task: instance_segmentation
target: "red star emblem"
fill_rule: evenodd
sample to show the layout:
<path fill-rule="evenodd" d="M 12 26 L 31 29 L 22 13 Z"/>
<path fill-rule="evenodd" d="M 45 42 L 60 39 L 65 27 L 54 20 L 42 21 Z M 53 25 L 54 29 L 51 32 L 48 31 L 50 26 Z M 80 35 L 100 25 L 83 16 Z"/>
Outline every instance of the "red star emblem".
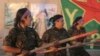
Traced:
<path fill-rule="evenodd" d="M 96 0 L 85 0 L 85 3 L 84 1 L 76 0 L 72 0 L 75 4 L 76 2 L 76 4 L 84 9 L 84 23 L 88 23 L 90 21 L 94 20 L 98 22 L 99 24 L 100 22 L 100 2 Z"/>

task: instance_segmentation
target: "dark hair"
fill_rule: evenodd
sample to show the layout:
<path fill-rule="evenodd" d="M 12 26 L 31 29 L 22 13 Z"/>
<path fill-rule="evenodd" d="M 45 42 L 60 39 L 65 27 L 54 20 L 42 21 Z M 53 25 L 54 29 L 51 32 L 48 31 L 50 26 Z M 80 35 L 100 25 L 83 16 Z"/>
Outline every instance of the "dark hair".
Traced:
<path fill-rule="evenodd" d="M 50 18 L 49 22 L 52 22 L 53 26 L 55 25 L 55 21 L 63 17 L 62 15 L 58 14 L 56 15 L 54 15 L 54 16 Z"/>
<path fill-rule="evenodd" d="M 82 16 L 80 16 L 76 17 L 76 19 L 74 21 L 72 26 L 75 27 L 78 25 L 78 21 L 82 19 Z"/>
<path fill-rule="evenodd" d="M 16 15 L 14 23 L 14 27 L 18 27 L 18 25 L 22 20 L 21 21 L 23 14 L 24 16 L 24 13 L 29 9 L 26 8 L 22 8 L 18 10 Z"/>

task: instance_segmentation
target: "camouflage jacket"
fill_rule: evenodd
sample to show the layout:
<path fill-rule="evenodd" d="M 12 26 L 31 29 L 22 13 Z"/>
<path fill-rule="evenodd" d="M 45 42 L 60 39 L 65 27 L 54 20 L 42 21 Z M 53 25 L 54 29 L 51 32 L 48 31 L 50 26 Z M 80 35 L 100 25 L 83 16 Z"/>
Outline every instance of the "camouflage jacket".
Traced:
<path fill-rule="evenodd" d="M 69 49 L 69 52 L 70 52 L 70 56 L 90 56 L 87 51 L 84 49 L 84 46 L 80 45 L 79 46 L 72 48 Z M 81 28 L 79 31 L 78 29 L 72 27 L 68 31 L 70 35 L 70 36 L 76 36 L 76 35 L 82 34 L 86 32 L 84 27 Z M 80 38 L 72 41 L 70 41 L 70 44 L 73 45 L 77 44 L 78 41 L 79 43 L 83 43 L 86 38 L 87 37 Z M 76 43 L 75 43 L 76 42 Z"/>
<path fill-rule="evenodd" d="M 85 33 L 86 32 L 84 27 L 80 27 L 82 28 L 79 30 L 73 27 L 72 27 L 68 30 L 68 34 L 69 32 L 70 36 L 74 36 Z M 74 41 L 80 42 L 83 42 L 84 40 L 84 38 L 80 38 Z"/>
<path fill-rule="evenodd" d="M 69 37 L 68 33 L 64 28 L 60 29 L 58 29 L 55 27 L 52 28 L 48 30 L 43 34 L 42 40 L 44 43 L 48 43 L 47 44 L 58 40 L 58 41 Z M 55 52 L 46 53 L 45 56 L 66 56 L 66 50 L 63 50 Z M 55 46 L 57 48 L 65 47 L 66 45 L 66 43 L 63 44 Z M 49 49 L 49 48 L 48 47 L 48 49 Z"/>
<path fill-rule="evenodd" d="M 18 28 L 14 28 L 10 30 L 9 34 L 5 37 L 3 44 L 3 45 L 8 46 L 9 46 L 22 49 L 30 51 L 29 50 L 35 49 L 34 48 L 39 46 L 39 42 L 40 40 L 38 35 L 34 29 L 28 27 L 24 30 L 22 30 Z M 15 53 L 13 56 L 15 55 L 16 56 Z M 35 54 L 34 53 L 34 55 L 35 55 Z"/>

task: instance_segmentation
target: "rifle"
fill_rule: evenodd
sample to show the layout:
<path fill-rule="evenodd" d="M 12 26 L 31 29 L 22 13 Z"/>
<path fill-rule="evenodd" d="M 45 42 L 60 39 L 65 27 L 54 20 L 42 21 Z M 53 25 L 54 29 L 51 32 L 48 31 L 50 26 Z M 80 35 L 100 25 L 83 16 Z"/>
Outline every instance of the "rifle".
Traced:
<path fill-rule="evenodd" d="M 65 43 L 69 41 L 76 40 L 74 39 L 85 38 L 83 37 L 88 36 L 94 34 L 98 32 L 99 31 L 96 30 L 82 34 L 78 35 L 68 38 L 61 40 L 56 43 L 60 43 L 59 44 Z M 44 46 L 34 49 L 30 51 L 29 52 L 29 53 L 33 53 L 43 49 L 46 49 L 47 48 L 55 45 L 55 42 L 51 42 L 53 43 L 50 43 Z M 25 56 L 23 53 L 19 55 L 17 56 Z"/>

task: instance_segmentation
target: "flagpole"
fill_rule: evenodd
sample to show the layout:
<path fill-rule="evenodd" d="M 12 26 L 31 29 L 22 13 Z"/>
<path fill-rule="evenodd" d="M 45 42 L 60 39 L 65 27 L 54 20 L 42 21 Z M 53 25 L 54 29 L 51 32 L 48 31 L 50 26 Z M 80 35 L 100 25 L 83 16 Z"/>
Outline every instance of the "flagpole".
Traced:
<path fill-rule="evenodd" d="M 63 10 L 61 3 L 61 0 L 59 0 L 59 2 L 61 9 L 61 14 L 63 15 L 64 23 L 64 27 L 67 31 L 68 29 L 67 25 L 66 22 L 65 18 L 66 20 Z"/>
<path fill-rule="evenodd" d="M 63 15 L 64 23 L 64 27 L 67 31 L 68 29 L 67 25 L 66 22 L 65 18 L 66 20 L 63 10 L 61 3 L 62 5 L 61 0 L 59 0 L 59 2 L 61 10 L 61 14 Z M 67 54 L 65 55 L 70 56 L 69 48 L 66 48 L 67 53 Z M 66 47 L 70 46 L 67 44 L 66 44 Z"/>

